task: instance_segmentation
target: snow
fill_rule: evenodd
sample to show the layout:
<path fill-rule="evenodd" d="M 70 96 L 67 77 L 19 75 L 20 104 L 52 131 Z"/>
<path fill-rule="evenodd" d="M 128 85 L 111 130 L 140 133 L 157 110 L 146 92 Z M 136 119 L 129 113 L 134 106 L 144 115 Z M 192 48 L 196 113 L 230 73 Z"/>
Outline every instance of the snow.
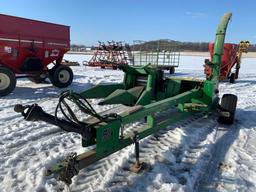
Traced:
<path fill-rule="evenodd" d="M 73 178 L 73 183 L 69 187 L 52 177 L 44 177 L 45 170 L 72 152 L 80 153 L 86 150 L 81 147 L 80 135 L 62 132 L 59 128 L 40 122 L 27 122 L 18 114 L 13 111 L 14 104 L 21 104 L 26 105 L 37 103 L 47 112 L 54 113 L 58 100 L 58 95 L 65 89 L 58 89 L 49 84 L 34 84 L 27 79 L 18 80 L 17 87 L 13 93 L 0 99 L 0 191 L 122 191 L 256 191 L 256 70 L 255 65 L 256 59 L 250 58 L 243 58 L 239 79 L 233 84 L 226 82 L 220 82 L 220 95 L 227 93 L 237 94 L 238 102 L 235 124 L 228 126 L 219 125 L 214 116 L 206 117 L 198 115 L 169 127 L 141 141 L 141 159 L 149 163 L 149 168 L 139 174 L 131 173 L 127 169 L 134 160 L 133 146 L 128 147 L 80 171 L 78 175 Z M 75 75 L 73 84 L 68 88 L 78 92 L 89 88 L 96 84 L 118 82 L 122 81 L 123 73 L 118 70 L 105 69 L 85 67 L 81 65 L 72 67 Z M 187 77 L 204 78 L 202 66 L 206 57 L 192 56 L 181 56 L 180 65 L 176 70 L 175 76 Z M 65 55 L 65 59 L 77 61 L 81 64 L 85 60 L 89 60 L 90 56 L 86 55 L 70 55 Z M 97 106 L 97 100 L 90 100 L 97 111 L 106 111 L 114 106 Z M 129 126 L 131 130 L 142 125 L 142 122 L 137 122 Z"/>

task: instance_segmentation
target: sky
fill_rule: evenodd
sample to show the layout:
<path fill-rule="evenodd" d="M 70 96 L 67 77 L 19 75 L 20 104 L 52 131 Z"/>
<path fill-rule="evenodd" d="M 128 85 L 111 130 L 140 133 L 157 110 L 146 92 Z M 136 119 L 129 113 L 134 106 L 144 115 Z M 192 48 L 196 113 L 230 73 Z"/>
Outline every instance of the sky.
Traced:
<path fill-rule="evenodd" d="M 241 40 L 248 40 L 255 45 L 256 41 L 256 0 L 71 0 L 0 0 L 0 13 L 10 15 L 45 21 L 67 25 L 71 27 L 70 36 L 72 44 L 83 44 L 87 46 L 97 45 L 98 40 L 103 41 L 124 41 L 131 44 L 135 40 L 142 40 L 147 41 L 161 39 L 168 39 L 180 41 L 203 42 L 207 42 L 214 41 L 216 28 L 221 17 L 225 12 L 233 12 L 232 21 L 229 26 L 226 38 L 226 42 L 237 43 Z"/>

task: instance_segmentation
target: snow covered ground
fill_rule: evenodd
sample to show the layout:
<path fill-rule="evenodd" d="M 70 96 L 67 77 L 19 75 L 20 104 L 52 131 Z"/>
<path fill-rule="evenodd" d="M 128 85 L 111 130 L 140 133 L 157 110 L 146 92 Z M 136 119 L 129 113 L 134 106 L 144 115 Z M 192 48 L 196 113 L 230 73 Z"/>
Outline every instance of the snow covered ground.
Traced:
<path fill-rule="evenodd" d="M 230 93 L 238 95 L 238 104 L 235 123 L 231 126 L 224 126 L 217 123 L 215 117 L 206 118 L 198 115 L 171 126 L 141 141 L 141 158 L 150 164 L 150 168 L 139 174 L 130 173 L 127 169 L 134 161 L 133 146 L 128 147 L 80 171 L 78 176 L 74 177 L 72 185 L 68 187 L 52 177 L 45 178 L 44 173 L 46 169 L 70 153 L 75 152 L 81 153 L 85 150 L 81 146 L 80 135 L 62 132 L 58 127 L 48 125 L 42 122 L 27 122 L 18 114 L 13 111 L 14 104 L 29 104 L 38 103 L 47 112 L 54 113 L 59 94 L 63 91 L 54 87 L 50 84 L 34 84 L 26 79 L 18 80 L 17 87 L 13 93 L 0 99 L 0 191 L 6 192 L 13 191 L 136 191 L 250 191 L 256 191 L 256 69 L 255 65 L 256 59 L 245 58 L 242 62 L 240 77 L 234 85 L 224 81 L 220 85 L 220 94 Z M 120 82 L 124 74 L 120 71 L 106 70 L 81 66 L 73 66 L 74 81 L 70 88 L 78 92 L 89 88 L 95 84 L 110 82 Z M 204 78 L 202 65 L 205 57 L 187 56 L 181 56 L 180 66 L 176 71 L 176 76 Z M 81 62 L 88 59 L 88 56 L 80 55 L 66 55 L 64 58 Z M 108 106 L 98 107 L 97 100 L 91 100 L 97 111 L 106 111 L 114 106 Z M 142 124 L 138 122 L 131 125 L 129 129 L 135 129 Z"/>

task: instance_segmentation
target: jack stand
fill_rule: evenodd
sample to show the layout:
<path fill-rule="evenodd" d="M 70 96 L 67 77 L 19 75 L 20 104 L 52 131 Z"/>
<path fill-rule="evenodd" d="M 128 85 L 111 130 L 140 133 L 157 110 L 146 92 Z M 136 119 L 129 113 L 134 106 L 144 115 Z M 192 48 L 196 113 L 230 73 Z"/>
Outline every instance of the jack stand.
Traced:
<path fill-rule="evenodd" d="M 137 173 L 144 169 L 145 169 L 146 165 L 147 165 L 146 163 L 139 160 L 139 139 L 138 134 L 139 133 L 135 132 L 134 133 L 133 141 L 135 145 L 135 151 L 136 163 L 131 166 L 130 169 L 131 172 Z"/>

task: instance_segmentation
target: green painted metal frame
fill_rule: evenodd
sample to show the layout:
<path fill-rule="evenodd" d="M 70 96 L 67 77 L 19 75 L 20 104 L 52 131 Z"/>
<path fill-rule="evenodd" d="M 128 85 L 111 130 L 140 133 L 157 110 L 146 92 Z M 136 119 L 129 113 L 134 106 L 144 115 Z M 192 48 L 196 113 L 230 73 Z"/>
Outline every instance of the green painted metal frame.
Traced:
<path fill-rule="evenodd" d="M 157 92 L 156 87 L 157 82 L 162 78 L 160 76 L 163 72 L 153 67 L 150 67 L 150 65 L 146 65 L 141 67 L 133 67 L 126 65 L 121 66 L 121 68 L 125 73 L 123 83 L 115 84 L 97 85 L 94 87 L 81 93 L 84 97 L 89 98 L 104 98 L 104 100 L 99 103 L 100 105 L 107 104 L 122 104 L 130 106 L 137 105 L 146 105 L 150 103 L 155 99 L 155 92 Z M 136 82 L 139 77 L 145 78 L 146 84 L 144 85 L 137 85 Z"/>
<path fill-rule="evenodd" d="M 200 85 L 179 94 L 175 93 L 174 95 L 168 95 L 157 101 L 153 101 L 145 105 L 135 105 L 129 108 L 129 110 L 122 113 L 119 118 L 109 122 L 101 122 L 94 128 L 96 131 L 96 137 L 88 141 L 83 139 L 83 145 L 84 147 L 96 144 L 95 149 L 86 152 L 77 156 L 75 160 L 77 164 L 76 169 L 78 171 L 98 160 L 103 158 L 133 143 L 133 134 L 124 135 L 121 128 L 126 124 L 140 120 L 146 117 L 147 121 L 145 126 L 138 129 L 136 133 L 140 139 L 144 138 L 171 124 L 179 121 L 190 116 L 194 113 L 200 111 L 208 111 L 212 109 L 216 103 L 215 100 L 218 96 L 218 87 L 221 59 L 223 52 L 224 40 L 227 26 L 232 14 L 227 12 L 222 18 L 216 34 L 213 62 L 213 77 L 204 81 L 198 81 L 182 79 L 170 79 L 171 83 L 175 83 L 179 86 L 182 81 L 189 83 L 197 83 Z M 123 89 L 126 85 L 125 84 L 117 84 L 108 89 L 107 87 L 101 88 L 96 88 L 91 91 L 82 93 L 85 97 L 94 97 L 97 92 L 100 96 L 107 95 L 109 92 L 119 88 Z M 157 112 L 167 110 L 173 107 L 176 111 L 175 116 L 169 118 L 165 118 L 160 121 L 154 117 Z M 65 161 L 58 164 L 51 169 L 49 173 L 62 173 L 68 170 L 67 169 L 68 163 Z M 128 67 L 124 70 L 139 70 L 140 73 L 144 73 L 146 68 L 134 69 Z M 168 88 L 174 92 L 179 92 L 173 86 Z M 152 89 L 149 85 L 146 89 Z M 103 89 L 105 91 L 99 91 Z"/>

